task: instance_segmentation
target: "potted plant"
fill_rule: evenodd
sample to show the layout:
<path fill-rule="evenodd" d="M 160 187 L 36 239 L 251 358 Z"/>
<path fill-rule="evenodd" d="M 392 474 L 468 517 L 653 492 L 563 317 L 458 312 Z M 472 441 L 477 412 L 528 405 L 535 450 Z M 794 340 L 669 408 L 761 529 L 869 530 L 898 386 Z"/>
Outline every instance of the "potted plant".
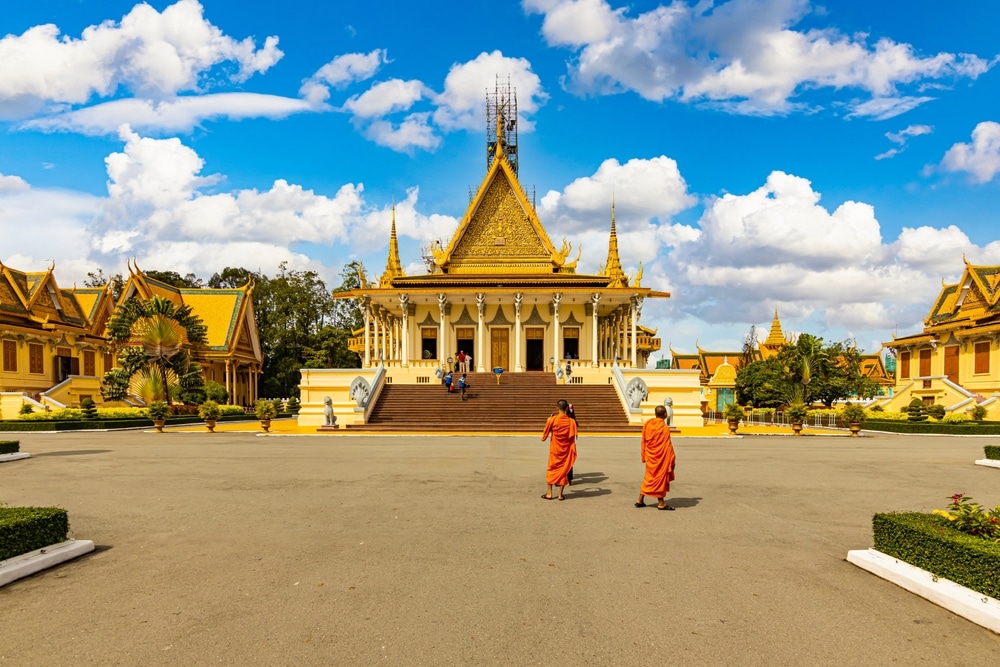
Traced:
<path fill-rule="evenodd" d="M 733 403 L 728 405 L 724 408 L 723 415 L 728 423 L 729 430 L 731 435 L 736 435 L 737 427 L 739 422 L 744 416 L 744 409 L 735 403 Z"/>
<path fill-rule="evenodd" d="M 801 435 L 803 423 L 808 415 L 808 408 L 802 403 L 794 403 L 787 408 L 786 415 L 795 435 Z"/>
<path fill-rule="evenodd" d="M 210 400 L 206 400 L 199 408 L 198 412 L 200 417 L 204 420 L 209 432 L 213 432 L 217 421 L 221 415 L 221 410 L 217 402 Z"/>
<path fill-rule="evenodd" d="M 861 425 L 866 417 L 864 409 L 860 404 L 847 403 L 842 411 L 842 419 L 848 425 L 852 437 L 857 437 L 861 429 Z"/>
<path fill-rule="evenodd" d="M 152 420 L 157 432 L 162 433 L 166 416 L 168 415 L 169 409 L 164 401 L 154 401 L 149 404 L 147 411 L 148 417 Z"/>
<path fill-rule="evenodd" d="M 263 399 L 259 399 L 255 405 L 255 414 L 260 421 L 263 432 L 268 432 L 271 420 L 277 416 L 277 411 L 273 402 Z"/>

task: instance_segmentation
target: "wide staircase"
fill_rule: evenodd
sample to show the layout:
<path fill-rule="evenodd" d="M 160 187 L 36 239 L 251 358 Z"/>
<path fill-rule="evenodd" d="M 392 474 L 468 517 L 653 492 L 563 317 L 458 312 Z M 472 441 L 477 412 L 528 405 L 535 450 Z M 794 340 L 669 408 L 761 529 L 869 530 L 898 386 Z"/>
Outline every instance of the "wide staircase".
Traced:
<path fill-rule="evenodd" d="M 442 384 L 402 385 L 387 384 L 383 388 L 367 424 L 349 426 L 348 430 L 443 432 L 525 432 L 541 434 L 547 418 L 556 411 L 556 401 L 563 399 L 574 405 L 581 434 L 598 433 L 639 432 L 641 427 L 631 426 L 615 390 L 611 385 L 557 384 L 553 374 L 526 372 L 503 374 L 499 385 L 492 373 L 471 373 L 467 376 L 470 386 L 463 402 L 457 388 L 450 395 Z"/>

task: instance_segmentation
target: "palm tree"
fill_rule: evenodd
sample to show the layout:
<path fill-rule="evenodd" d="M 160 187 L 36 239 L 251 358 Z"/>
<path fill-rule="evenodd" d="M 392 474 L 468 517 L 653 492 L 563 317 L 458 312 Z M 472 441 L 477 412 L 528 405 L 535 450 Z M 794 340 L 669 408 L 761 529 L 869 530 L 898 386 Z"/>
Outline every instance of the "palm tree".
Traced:
<path fill-rule="evenodd" d="M 108 339 L 119 351 L 120 368 L 107 373 L 102 384 L 102 395 L 108 400 L 122 400 L 128 393 L 129 385 L 135 375 L 142 376 L 151 398 L 167 400 L 168 406 L 171 401 L 169 387 L 196 370 L 199 366 L 190 360 L 189 350 L 207 342 L 206 327 L 187 305 L 178 307 L 169 300 L 155 296 L 148 300 L 133 298 L 119 307 L 108 323 Z"/>

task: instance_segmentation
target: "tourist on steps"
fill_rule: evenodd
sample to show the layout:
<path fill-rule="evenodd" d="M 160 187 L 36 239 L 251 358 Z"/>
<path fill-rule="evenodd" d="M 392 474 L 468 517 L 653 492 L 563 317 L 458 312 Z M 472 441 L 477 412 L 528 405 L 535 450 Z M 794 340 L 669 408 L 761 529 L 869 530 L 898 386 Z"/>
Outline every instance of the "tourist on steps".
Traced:
<path fill-rule="evenodd" d="M 459 379 L 458 383 L 461 393 L 461 400 L 464 401 L 466 400 L 466 389 L 470 387 L 469 383 L 467 382 L 466 375 L 463 373 Z"/>
<path fill-rule="evenodd" d="M 635 507 L 640 508 L 646 507 L 643 496 L 648 495 L 658 499 L 657 510 L 674 510 L 672 506 L 666 504 L 665 497 L 669 489 L 670 482 L 674 479 L 675 457 L 670 435 L 670 429 L 665 420 L 666 408 L 659 404 L 655 409 L 655 416 L 644 424 L 642 432 L 641 459 L 645 466 L 645 473 Z"/>
<path fill-rule="evenodd" d="M 452 393 L 453 376 L 450 370 L 444 375 L 444 381 L 447 393 Z"/>
<path fill-rule="evenodd" d="M 553 486 L 559 486 L 558 500 L 565 500 L 563 492 L 565 487 L 568 483 L 567 478 L 568 471 L 573 467 L 576 457 L 576 439 L 577 433 L 576 422 L 566 414 L 570 405 L 564 400 L 559 400 L 557 404 L 558 412 L 550 417 L 547 422 L 541 439 L 545 441 L 551 437 L 546 477 L 548 491 L 540 497 L 547 500 L 553 499 Z"/>
<path fill-rule="evenodd" d="M 465 351 L 461 349 L 457 357 L 459 364 L 459 371 L 463 373 L 468 373 L 469 371 L 467 362 L 468 358 L 464 352 Z"/>

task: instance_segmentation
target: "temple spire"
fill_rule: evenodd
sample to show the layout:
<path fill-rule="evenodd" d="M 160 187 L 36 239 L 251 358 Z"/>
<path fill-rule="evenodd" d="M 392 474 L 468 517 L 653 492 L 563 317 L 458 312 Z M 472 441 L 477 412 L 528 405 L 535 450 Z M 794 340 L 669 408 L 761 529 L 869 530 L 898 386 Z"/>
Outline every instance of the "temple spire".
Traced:
<path fill-rule="evenodd" d="M 628 287 L 628 278 L 623 272 L 619 255 L 616 229 L 615 208 L 615 203 L 613 198 L 611 213 L 611 230 L 609 240 L 609 246 L 608 255 L 603 275 L 609 276 L 610 280 L 608 287 L 615 288 Z"/>
<path fill-rule="evenodd" d="M 393 202 L 392 209 L 391 231 L 387 264 L 379 283 L 379 288 L 391 287 L 391 280 L 405 275 L 401 265 L 399 253 L 395 219 L 395 207 Z"/>

